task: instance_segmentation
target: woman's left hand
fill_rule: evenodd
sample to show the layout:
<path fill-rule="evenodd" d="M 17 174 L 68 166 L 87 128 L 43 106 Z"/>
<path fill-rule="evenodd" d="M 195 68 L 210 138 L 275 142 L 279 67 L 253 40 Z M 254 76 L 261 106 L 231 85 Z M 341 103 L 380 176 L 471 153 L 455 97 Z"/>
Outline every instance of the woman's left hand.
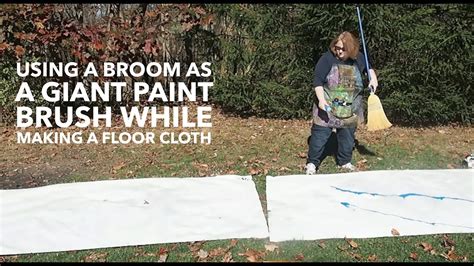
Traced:
<path fill-rule="evenodd" d="M 377 77 L 374 70 L 372 69 L 369 70 L 370 78 L 369 87 L 373 87 L 372 88 L 373 93 L 375 93 L 377 89 L 378 85 L 378 82 Z"/>
<path fill-rule="evenodd" d="M 372 88 L 373 93 L 375 93 L 377 89 L 378 85 L 377 80 L 372 79 L 369 83 L 369 87 L 373 87 Z"/>

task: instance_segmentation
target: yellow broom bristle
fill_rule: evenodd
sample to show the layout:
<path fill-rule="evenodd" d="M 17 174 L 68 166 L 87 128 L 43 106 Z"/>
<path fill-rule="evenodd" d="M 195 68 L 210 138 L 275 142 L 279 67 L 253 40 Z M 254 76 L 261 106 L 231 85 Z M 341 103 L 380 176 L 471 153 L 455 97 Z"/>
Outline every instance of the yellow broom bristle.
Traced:
<path fill-rule="evenodd" d="M 371 92 L 368 98 L 368 108 L 367 127 L 368 131 L 372 131 L 386 129 L 393 125 L 388 121 L 388 120 L 385 114 L 380 100 L 378 96 Z"/>

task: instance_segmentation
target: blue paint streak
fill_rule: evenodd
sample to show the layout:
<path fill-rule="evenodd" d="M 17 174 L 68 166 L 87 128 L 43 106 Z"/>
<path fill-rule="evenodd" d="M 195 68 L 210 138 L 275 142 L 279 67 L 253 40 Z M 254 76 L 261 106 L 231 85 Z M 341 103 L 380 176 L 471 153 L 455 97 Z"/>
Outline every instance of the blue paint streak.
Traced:
<path fill-rule="evenodd" d="M 399 197 L 406 198 L 412 196 L 430 197 L 439 200 L 449 199 L 456 200 L 460 200 L 471 201 L 469 200 L 458 198 L 454 198 L 442 196 L 431 196 L 415 193 L 405 193 L 407 194 L 402 194 L 398 195 Z M 473 202 L 472 200 L 471 202 Z"/>
<path fill-rule="evenodd" d="M 419 222 L 432 225 L 434 226 L 437 225 L 443 225 L 448 226 L 465 228 L 474 229 L 474 227 L 459 225 L 454 225 L 442 223 L 431 222 L 415 219 L 407 217 L 400 216 L 395 214 L 386 213 L 375 210 L 367 209 L 359 207 L 355 205 L 351 204 L 347 202 L 340 202 L 341 204 L 347 208 L 359 209 L 362 210 L 375 213 L 384 215 L 397 217 L 403 219 L 412 221 L 417 222 Z"/>
<path fill-rule="evenodd" d="M 345 202 L 341 202 L 341 204 L 347 208 L 349 208 L 350 204 L 351 203 Z"/>
<path fill-rule="evenodd" d="M 381 194 L 372 192 L 354 191 L 340 188 L 333 186 L 332 187 L 340 191 L 345 192 L 352 193 L 357 195 L 361 195 L 365 194 L 373 196 L 395 197 L 400 197 L 404 199 L 410 197 L 418 196 L 421 197 L 425 197 L 434 199 L 439 200 L 453 200 L 464 201 L 474 203 L 474 200 L 460 198 L 441 196 L 433 196 L 416 193 L 407 193 L 398 195 L 394 194 Z"/>

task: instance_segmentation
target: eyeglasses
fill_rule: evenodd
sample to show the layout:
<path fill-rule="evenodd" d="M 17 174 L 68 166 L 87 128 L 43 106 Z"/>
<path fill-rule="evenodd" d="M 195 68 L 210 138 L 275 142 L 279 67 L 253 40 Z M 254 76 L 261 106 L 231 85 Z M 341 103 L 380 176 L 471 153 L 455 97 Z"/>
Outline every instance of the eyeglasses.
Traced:
<path fill-rule="evenodd" d="M 335 45 L 335 50 L 338 51 L 346 51 L 344 47 L 336 46 Z"/>

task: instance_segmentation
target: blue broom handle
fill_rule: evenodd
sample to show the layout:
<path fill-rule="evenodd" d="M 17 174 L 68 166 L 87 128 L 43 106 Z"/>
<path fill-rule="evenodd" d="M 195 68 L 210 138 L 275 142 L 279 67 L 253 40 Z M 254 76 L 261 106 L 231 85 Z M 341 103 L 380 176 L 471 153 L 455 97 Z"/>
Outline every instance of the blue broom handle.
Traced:
<path fill-rule="evenodd" d="M 368 60 L 368 57 L 366 48 L 364 35 L 362 25 L 362 20 L 361 18 L 359 6 L 356 6 L 357 10 L 358 20 L 359 24 L 359 28 L 361 35 L 362 40 L 363 48 L 365 59 L 366 68 L 367 68 L 368 77 L 369 83 L 371 79 L 369 70 L 370 68 Z"/>

